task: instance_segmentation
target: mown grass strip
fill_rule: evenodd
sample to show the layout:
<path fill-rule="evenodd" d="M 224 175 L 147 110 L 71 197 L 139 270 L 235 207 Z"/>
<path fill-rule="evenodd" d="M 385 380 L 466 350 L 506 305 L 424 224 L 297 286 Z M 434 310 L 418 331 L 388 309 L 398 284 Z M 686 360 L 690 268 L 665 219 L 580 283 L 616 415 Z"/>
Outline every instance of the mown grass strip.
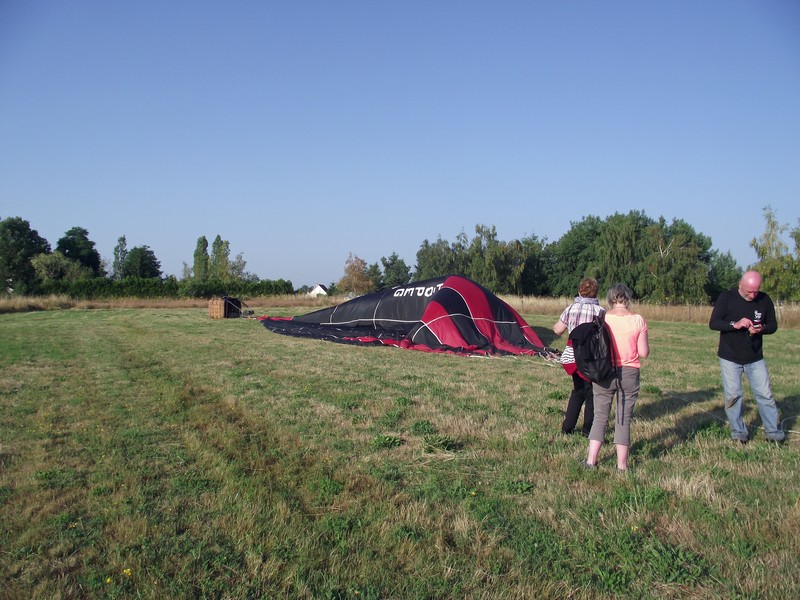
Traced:
<path fill-rule="evenodd" d="M 560 367 L 537 359 L 469 359 L 380 348 L 363 348 L 277 336 L 250 320 L 210 321 L 203 309 L 62 311 L 0 316 L 0 395 L 4 417 L 0 423 L 0 575 L 8 597 L 293 597 L 302 598 L 493 597 L 792 597 L 800 594 L 797 536 L 786 535 L 800 525 L 797 435 L 782 449 L 761 442 L 752 398 L 746 415 L 756 439 L 744 449 L 730 445 L 722 411 L 713 333 L 700 324 L 651 323 L 652 358 L 645 365 L 632 451 L 633 476 L 619 477 L 613 469 L 613 448 L 605 447 L 598 471 L 580 470 L 586 440 L 557 433 L 570 384 Z M 777 399 L 787 428 L 794 429 L 800 409 L 800 379 L 794 366 L 800 334 L 782 330 L 768 341 L 767 352 Z M 528 318 L 545 338 L 551 317 Z"/>

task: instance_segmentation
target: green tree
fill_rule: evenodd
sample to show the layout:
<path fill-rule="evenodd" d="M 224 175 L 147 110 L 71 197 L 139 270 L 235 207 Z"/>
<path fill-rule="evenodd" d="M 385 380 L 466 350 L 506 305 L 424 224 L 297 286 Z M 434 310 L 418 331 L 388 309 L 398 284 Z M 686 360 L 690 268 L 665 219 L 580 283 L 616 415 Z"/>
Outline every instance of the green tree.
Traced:
<path fill-rule="evenodd" d="M 790 236 L 794 242 L 794 246 L 795 258 L 800 259 L 800 219 L 799 217 L 797 226 L 790 230 Z"/>
<path fill-rule="evenodd" d="M 767 261 L 773 259 L 779 259 L 788 253 L 788 246 L 782 239 L 782 235 L 786 233 L 788 226 L 784 224 L 779 223 L 775 212 L 769 205 L 763 208 L 763 214 L 766 222 L 764 233 L 758 238 L 753 238 L 749 244 L 755 251 L 760 261 Z"/>
<path fill-rule="evenodd" d="M 95 243 L 88 238 L 88 231 L 84 228 L 75 226 L 65 232 L 65 235 L 57 241 L 56 250 L 68 259 L 75 260 L 92 271 L 95 276 L 102 277 L 106 275 L 101 265 L 101 258 L 99 253 L 95 247 Z"/>
<path fill-rule="evenodd" d="M 575 297 L 580 281 L 586 276 L 598 279 L 602 288 L 604 284 L 598 271 L 599 267 L 596 257 L 598 253 L 596 246 L 600 237 L 603 222 L 598 216 L 588 216 L 577 222 L 572 222 L 569 230 L 558 240 L 546 246 L 543 253 L 544 269 L 547 275 L 547 289 L 550 294 L 557 297 Z"/>
<path fill-rule="evenodd" d="M 380 290 L 384 288 L 384 284 L 383 275 L 379 265 L 377 263 L 373 263 L 368 266 L 366 272 L 367 276 L 370 280 L 372 285 L 372 290 Z"/>
<path fill-rule="evenodd" d="M 239 253 L 233 260 L 229 261 L 228 268 L 228 276 L 229 280 L 249 282 L 255 282 L 260 279 L 254 274 L 246 271 L 246 262 L 243 257 L 243 253 Z"/>
<path fill-rule="evenodd" d="M 19 217 L 10 217 L 0 221 L 0 283 L 1 289 L 13 289 L 15 293 L 23 294 L 34 292 L 38 282 L 35 270 L 30 260 L 35 256 L 44 253 L 50 253 L 51 249 L 47 240 L 41 237 L 36 230 L 31 229 L 29 222 Z"/>
<path fill-rule="evenodd" d="M 521 294 L 523 277 L 528 259 L 527 252 L 528 248 L 519 240 L 514 239 L 508 242 L 501 242 L 499 246 L 499 261 L 495 261 L 498 282 L 495 292 L 502 294 Z"/>
<path fill-rule="evenodd" d="M 615 214 L 603 220 L 595 216 L 589 216 L 571 226 L 570 230 L 555 243 L 548 244 L 534 236 L 508 242 L 499 240 L 494 226 L 479 225 L 475 227 L 475 237 L 470 241 L 462 231 L 453 245 L 440 238 L 434 243 L 425 240 L 417 252 L 416 281 L 452 274 L 464 275 L 499 294 L 574 296 L 581 279 L 586 276 L 597 278 L 602 290 L 617 282 L 624 282 L 632 288 L 639 299 L 667 303 L 707 303 L 712 256 L 710 238 L 697 232 L 685 221 L 676 219 L 669 223 L 662 217 L 656 222 L 640 211 L 632 211 L 627 214 Z M 728 280 L 724 261 L 719 261 L 716 281 Z"/>
<path fill-rule="evenodd" d="M 116 245 L 114 249 L 114 256 L 112 266 L 112 279 L 118 281 L 123 278 L 124 266 L 128 254 L 126 237 L 124 236 L 119 237 Z"/>
<path fill-rule="evenodd" d="M 715 250 L 710 253 L 708 281 L 706 288 L 706 292 L 711 301 L 715 301 L 721 292 L 736 287 L 743 274 L 743 270 L 737 263 L 729 251 L 724 254 Z"/>
<path fill-rule="evenodd" d="M 358 295 L 368 293 L 374 290 L 372 280 L 369 278 L 367 265 L 366 261 L 350 253 L 345 264 L 345 271 L 344 275 L 337 285 L 338 290 L 344 293 L 352 293 Z"/>
<path fill-rule="evenodd" d="M 707 303 L 711 255 L 711 239 L 698 233 L 685 221 L 677 219 L 668 224 L 663 217 L 656 222 L 640 211 L 632 211 L 627 214 L 615 213 L 604 220 L 591 216 L 572 224 L 572 228 L 555 243 L 546 247 L 543 256 L 544 270 L 548 273 L 549 293 L 558 296 L 573 296 L 581 278 L 588 275 L 597 279 L 602 291 L 617 282 L 626 283 L 640 299 L 654 302 L 675 303 Z"/>
<path fill-rule="evenodd" d="M 207 239 L 204 235 L 198 238 L 193 258 L 193 276 L 196 281 L 201 282 L 205 282 L 209 276 L 209 269 L 210 261 L 208 251 L 208 243 Z"/>
<path fill-rule="evenodd" d="M 644 277 L 643 259 L 649 252 L 646 243 L 648 228 L 654 223 L 640 211 L 632 211 L 625 215 L 617 213 L 607 218 L 601 226 L 598 239 L 593 243 L 595 252 L 592 270 L 597 272 L 599 281 L 605 281 L 608 287 L 620 281 L 630 287 L 638 298 L 643 298 L 646 292 Z"/>
<path fill-rule="evenodd" d="M 544 279 L 541 256 L 542 246 L 535 237 L 523 241 L 515 240 L 507 242 L 498 239 L 496 227 L 477 224 L 475 228 L 475 237 L 470 241 L 464 232 L 460 233 L 452 245 L 440 238 L 432 245 L 428 240 L 424 241 L 417 253 L 417 265 L 413 280 L 418 281 L 453 274 L 461 275 L 471 279 L 496 293 L 524 293 L 524 283 L 528 284 L 531 288 L 542 283 Z"/>
<path fill-rule="evenodd" d="M 225 281 L 229 279 L 230 250 L 230 245 L 228 241 L 222 239 L 220 235 L 217 235 L 212 243 L 209 265 L 209 279 L 215 279 L 221 281 Z"/>
<path fill-rule="evenodd" d="M 382 257 L 381 262 L 383 269 L 383 285 L 389 288 L 409 283 L 411 279 L 411 271 L 403 259 L 401 259 L 395 251 L 388 257 Z"/>
<path fill-rule="evenodd" d="M 31 263 L 37 276 L 41 282 L 46 283 L 57 281 L 79 281 L 89 279 L 96 277 L 96 273 L 89 267 L 80 263 L 79 261 L 65 257 L 59 250 L 51 253 L 44 253 L 37 255 L 31 259 Z"/>
<path fill-rule="evenodd" d="M 707 303 L 709 298 L 706 292 L 708 281 L 711 239 L 698 233 L 684 220 L 675 220 L 669 225 L 662 216 L 658 222 L 654 222 L 645 229 L 643 240 L 639 247 L 643 250 L 641 260 L 647 271 L 639 274 L 639 294 L 650 302 L 670 304 L 690 304 Z"/>
<path fill-rule="evenodd" d="M 763 278 L 762 289 L 777 301 L 800 301 L 800 251 L 797 246 L 800 233 L 796 227 L 788 233 L 795 243 L 795 256 L 790 255 L 788 245 L 781 237 L 789 230 L 787 225 L 779 223 L 775 211 L 768 205 L 763 210 L 764 217 L 766 222 L 765 231 L 760 237 L 751 239 L 750 245 L 755 250 L 759 260 L 752 268 L 759 271 Z"/>
<path fill-rule="evenodd" d="M 205 236 L 199 237 L 194 254 L 193 276 L 196 283 L 204 283 L 212 280 L 216 285 L 220 283 L 224 284 L 228 287 L 235 282 L 247 282 L 254 283 L 260 281 L 257 276 L 246 271 L 246 262 L 241 252 L 231 259 L 230 242 L 217 235 L 212 242 L 210 256 L 208 250 L 208 242 Z"/>
<path fill-rule="evenodd" d="M 467 277 L 493 291 L 499 291 L 501 278 L 505 268 L 506 254 L 504 246 L 497 238 L 497 232 L 494 226 L 488 227 L 480 224 L 475 226 L 475 237 L 466 245 L 466 266 L 464 273 Z"/>
<path fill-rule="evenodd" d="M 417 264 L 413 279 L 419 281 L 438 277 L 450 274 L 464 274 L 458 270 L 457 249 L 441 238 L 438 238 L 432 245 L 427 239 L 423 241 L 416 255 L 416 259 Z"/>
<path fill-rule="evenodd" d="M 160 263 L 157 259 L 153 251 L 146 245 L 139 247 L 135 247 L 128 252 L 123 268 L 123 278 L 134 277 L 144 279 L 157 278 L 161 277 Z"/>
<path fill-rule="evenodd" d="M 791 257 L 789 261 L 794 275 L 793 280 L 795 286 L 792 292 L 787 298 L 793 301 L 800 301 L 800 272 L 800 219 L 798 219 L 798 225 L 791 229 L 789 233 L 794 243 L 794 257 Z"/>
<path fill-rule="evenodd" d="M 495 293 L 502 294 L 520 293 L 522 279 L 526 266 L 527 256 L 526 252 L 533 247 L 516 240 L 506 242 L 498 239 L 495 226 L 476 225 L 475 230 L 476 235 L 466 246 L 463 272 L 470 278 Z M 456 257 L 460 253 L 456 249 Z"/>
<path fill-rule="evenodd" d="M 518 250 L 521 261 L 521 272 L 517 280 L 517 288 L 514 293 L 522 295 L 532 295 L 539 296 L 549 294 L 548 284 L 546 242 L 531 234 L 518 242 Z"/>

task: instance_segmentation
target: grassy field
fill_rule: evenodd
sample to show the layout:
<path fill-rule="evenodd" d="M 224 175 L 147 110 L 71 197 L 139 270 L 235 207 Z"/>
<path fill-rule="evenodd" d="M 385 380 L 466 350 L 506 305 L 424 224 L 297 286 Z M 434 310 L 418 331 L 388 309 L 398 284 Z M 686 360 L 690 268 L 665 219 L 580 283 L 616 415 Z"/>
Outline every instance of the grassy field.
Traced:
<path fill-rule="evenodd" d="M 785 327 L 764 342 L 788 443 L 781 448 L 764 441 L 753 399 L 747 391 L 747 418 L 754 441 L 742 448 L 730 442 L 721 402 L 715 334 L 703 323 L 650 319 L 652 353 L 642 371 L 643 389 L 634 424 L 630 475 L 617 475 L 612 445 L 603 446 L 600 468 L 589 473 L 578 466 L 587 449 L 584 437 L 560 435 L 561 416 L 571 384 L 560 367 L 541 358 L 468 358 L 290 338 L 270 333 L 255 319 L 210 321 L 206 308 L 189 306 L 11 312 L 0 316 L 0 598 L 612 598 L 800 598 L 800 374 L 800 330 Z M 564 347 L 547 334 L 555 317 L 522 304 L 522 313 L 547 344 Z M 307 307 L 264 306 L 256 314 L 286 315 L 307 312 Z"/>

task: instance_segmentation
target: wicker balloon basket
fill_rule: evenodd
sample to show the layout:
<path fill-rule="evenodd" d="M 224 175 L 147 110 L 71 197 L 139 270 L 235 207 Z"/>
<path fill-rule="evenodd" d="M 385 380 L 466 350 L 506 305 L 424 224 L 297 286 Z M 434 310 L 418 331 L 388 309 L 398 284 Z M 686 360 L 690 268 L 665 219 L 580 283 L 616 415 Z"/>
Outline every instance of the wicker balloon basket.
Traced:
<path fill-rule="evenodd" d="M 212 298 L 209 302 L 209 315 L 211 319 L 237 318 L 242 316 L 242 303 L 239 299 L 226 296 Z"/>

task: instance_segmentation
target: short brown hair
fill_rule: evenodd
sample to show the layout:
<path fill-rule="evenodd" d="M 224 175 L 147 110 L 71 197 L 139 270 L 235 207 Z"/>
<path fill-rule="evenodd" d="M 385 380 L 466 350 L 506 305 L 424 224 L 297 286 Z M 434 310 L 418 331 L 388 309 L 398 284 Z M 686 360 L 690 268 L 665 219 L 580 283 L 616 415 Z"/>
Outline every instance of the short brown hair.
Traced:
<path fill-rule="evenodd" d="M 579 285 L 578 292 L 580 296 L 588 298 L 596 298 L 598 290 L 598 283 L 595 279 L 587 277 L 582 280 Z"/>

